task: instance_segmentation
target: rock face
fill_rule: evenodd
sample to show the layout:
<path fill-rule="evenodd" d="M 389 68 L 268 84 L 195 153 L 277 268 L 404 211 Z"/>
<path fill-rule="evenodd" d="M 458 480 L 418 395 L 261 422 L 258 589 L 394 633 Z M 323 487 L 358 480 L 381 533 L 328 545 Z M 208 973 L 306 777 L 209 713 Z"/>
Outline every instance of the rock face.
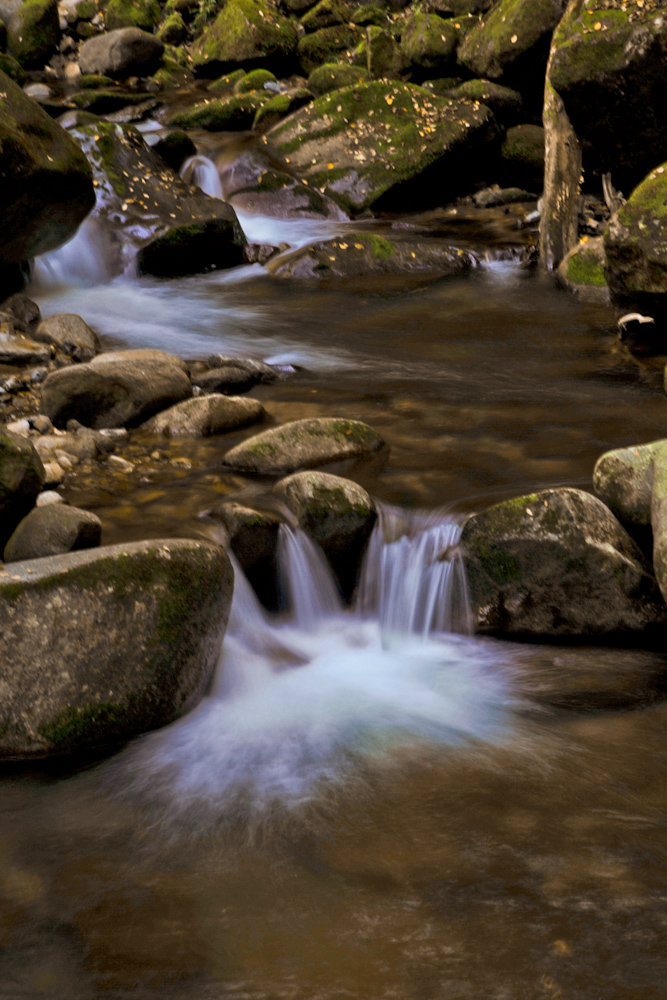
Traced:
<path fill-rule="evenodd" d="M 65 425 L 70 418 L 95 429 L 136 425 L 163 409 L 192 395 L 192 389 L 185 365 L 178 357 L 158 351 L 142 350 L 129 350 L 99 355 L 88 363 L 60 369 L 47 377 L 42 389 L 42 402 L 44 411 L 57 426 Z"/>
<path fill-rule="evenodd" d="M 626 192 L 640 182 L 650 169 L 667 158 L 667 117 L 664 112 L 664 69 L 667 58 L 667 20 L 663 2 L 627 3 L 623 0 L 590 3 L 585 0 L 571 0 L 554 36 L 550 64 L 550 78 L 553 86 L 562 99 L 568 116 L 583 147 L 585 168 L 613 172 L 613 183 Z"/>
<path fill-rule="evenodd" d="M 45 480 L 45 474 L 42 462 L 29 439 L 9 431 L 0 424 L 0 548 L 2 548 L 18 523 L 32 508 Z"/>
<path fill-rule="evenodd" d="M 79 56 L 79 64 L 82 74 L 98 74 L 114 78 L 124 78 L 135 75 L 150 75 L 158 69 L 164 50 L 164 44 L 157 37 L 135 27 L 128 27 L 111 31 L 107 34 L 95 36 L 82 44 Z"/>
<path fill-rule="evenodd" d="M 23 261 L 55 248 L 70 238 L 93 205 L 95 199 L 90 167 L 81 151 L 64 130 L 4 74 L 0 72 L 0 217 L 2 221 L 2 238 L 0 242 L 0 270 L 6 264 Z"/>
<path fill-rule="evenodd" d="M 278 482 L 273 488 L 272 493 L 283 501 L 302 529 L 322 548 L 338 579 L 344 594 L 349 595 L 355 586 L 365 547 L 377 518 L 376 507 L 370 495 L 354 482 L 341 477 L 317 471 L 298 472 Z"/>
<path fill-rule="evenodd" d="M 211 26 L 205 30 L 194 49 L 195 70 L 201 75 L 211 77 L 220 75 L 238 66 L 249 68 L 260 65 L 276 72 L 289 72 L 293 67 L 297 44 L 297 33 L 293 23 L 281 15 L 272 0 L 230 0 L 222 9 Z"/>
<path fill-rule="evenodd" d="M 580 490 L 558 489 L 520 497 L 497 505 L 465 521 L 461 540 L 474 614 L 481 630 L 505 634 L 548 635 L 589 635 L 638 630 L 665 620 L 666 610 L 653 578 L 646 567 L 640 550 L 602 502 Z"/>
<path fill-rule="evenodd" d="M 612 218 L 604 238 L 607 261 L 606 275 L 613 299 L 625 306 L 631 306 L 655 316 L 667 317 L 667 182 L 667 162 L 653 170 L 632 193 L 627 201 Z"/>
<path fill-rule="evenodd" d="M 196 704 L 204 693 L 216 663 L 229 611 L 233 586 L 231 567 L 223 549 L 206 543 L 175 539 L 132 543 L 13 564 L 0 578 L 0 755 L 17 758 L 111 747 L 140 733 L 171 722 Z"/>
<path fill-rule="evenodd" d="M 263 432 L 241 443 L 226 453 L 223 460 L 225 465 L 237 471 L 253 475 L 278 475 L 301 469 L 306 469 L 373 454 L 383 447 L 384 441 L 375 431 L 363 422 L 341 418 L 314 418 L 294 421 Z"/>
<path fill-rule="evenodd" d="M 40 322 L 33 336 L 35 340 L 50 344 L 72 357 L 76 362 L 84 362 L 93 358 L 100 350 L 100 343 L 97 335 L 80 316 L 73 314 L 55 314 L 44 319 Z"/>
<path fill-rule="evenodd" d="M 359 212 L 367 208 L 405 208 L 427 203 L 437 189 L 440 204 L 473 184 L 481 151 L 496 137 L 497 128 L 489 108 L 434 96 L 425 89 L 407 84 L 379 80 L 355 85 L 323 95 L 268 132 L 267 139 L 289 162 L 291 167 L 350 211 Z"/>
<path fill-rule="evenodd" d="M 264 407 L 257 400 L 216 394 L 188 399 L 160 413 L 142 426 L 144 430 L 169 437 L 184 436 L 207 436 L 227 431 L 262 420 L 265 416 Z"/>
<path fill-rule="evenodd" d="M 6 563 L 24 560 L 30 560 L 73 551 L 97 547 L 100 543 L 102 526 L 99 518 L 90 512 L 64 504 L 54 504 L 34 508 L 19 524 L 8 541 L 4 551 L 4 559 Z"/>

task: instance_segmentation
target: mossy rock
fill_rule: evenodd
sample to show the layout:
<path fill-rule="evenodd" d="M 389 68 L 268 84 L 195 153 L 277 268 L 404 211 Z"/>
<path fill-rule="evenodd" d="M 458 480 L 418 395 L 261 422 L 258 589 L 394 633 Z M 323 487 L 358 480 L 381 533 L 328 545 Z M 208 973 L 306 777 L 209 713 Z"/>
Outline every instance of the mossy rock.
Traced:
<path fill-rule="evenodd" d="M 512 68 L 521 69 L 525 67 L 526 55 L 533 50 L 542 69 L 542 77 L 546 68 L 550 37 L 563 12 L 563 0 L 499 0 L 477 26 L 467 33 L 458 51 L 459 62 L 477 76 L 497 80 L 506 76 Z"/>
<path fill-rule="evenodd" d="M 101 115 L 109 114 L 124 108 L 141 104 L 150 99 L 151 95 L 147 93 L 125 92 L 119 89 L 105 87 L 100 89 L 87 89 L 71 96 L 70 100 L 77 108 Z"/>
<path fill-rule="evenodd" d="M 304 87 L 297 87 L 271 97 L 257 110 L 253 122 L 253 128 L 260 131 L 265 131 L 272 128 L 288 115 L 310 103 L 315 98 L 310 90 Z"/>
<path fill-rule="evenodd" d="M 246 71 L 240 68 L 229 73 L 225 74 L 207 85 L 207 90 L 212 93 L 220 95 L 229 94 L 233 93 L 236 83 L 246 76 Z"/>
<path fill-rule="evenodd" d="M 664 113 L 665 94 L 664 77 L 667 60 L 667 21 L 664 4 L 648 0 L 641 4 L 624 0 L 579 1 L 569 5 L 553 37 L 550 71 L 551 83 L 564 102 L 566 112 L 582 146 L 587 176 L 595 171 L 612 173 L 614 184 L 626 193 L 638 184 L 655 165 L 667 159 L 667 117 Z"/>
<path fill-rule="evenodd" d="M 306 32 L 311 33 L 324 28 L 347 23 L 351 20 L 351 4 L 342 0 L 320 0 L 308 12 L 301 17 L 300 22 Z"/>
<path fill-rule="evenodd" d="M 109 0 L 105 14 L 105 23 L 107 32 L 121 28 L 134 27 L 150 32 L 158 26 L 161 16 L 161 10 L 158 0 Z"/>
<path fill-rule="evenodd" d="M 4 53 L 6 49 L 7 43 L 7 27 L 5 22 L 0 16 L 0 53 Z"/>
<path fill-rule="evenodd" d="M 2 221 L 2 240 L 0 244 L 0 266 L 23 261 L 56 248 L 72 236 L 93 205 L 95 198 L 90 166 L 79 148 L 66 131 L 58 125 L 8 77 L 0 72 L 0 88 L 4 94 L 0 106 L 0 217 Z"/>
<path fill-rule="evenodd" d="M 214 21 L 202 34 L 193 47 L 193 60 L 196 72 L 207 77 L 220 75 L 238 66 L 249 69 L 261 66 L 277 73 L 289 72 L 294 66 L 297 44 L 297 33 L 294 24 L 280 13 L 272 0 L 228 0 Z"/>
<path fill-rule="evenodd" d="M 263 90 L 266 83 L 276 83 L 276 77 L 270 70 L 259 68 L 244 74 L 234 85 L 234 93 L 238 95 L 249 93 L 256 90 Z"/>
<path fill-rule="evenodd" d="M 175 11 L 168 16 L 160 26 L 157 33 L 159 38 L 167 45 L 179 45 L 184 41 L 187 36 L 187 27 L 180 12 Z"/>
<path fill-rule="evenodd" d="M 609 451 L 600 456 L 595 465 L 593 473 L 593 484 L 594 492 L 629 530 L 647 528 L 651 521 L 651 501 L 654 483 L 654 456 L 658 447 L 664 447 L 667 441 L 660 440 Z"/>
<path fill-rule="evenodd" d="M 603 502 L 583 491 L 564 488 L 544 491 L 505 501 L 469 518 L 463 525 L 461 545 L 475 619 L 480 630 L 506 635 L 559 636 L 595 636 L 617 632 L 640 631 L 666 622 L 667 609 L 641 551 Z"/>
<path fill-rule="evenodd" d="M 457 99 L 463 99 L 477 101 L 484 104 L 491 109 L 498 121 L 504 125 L 514 124 L 519 118 L 521 114 L 523 103 L 521 95 L 518 91 L 484 79 L 467 80 L 451 90 L 451 96 Z"/>
<path fill-rule="evenodd" d="M 169 119 L 169 125 L 187 129 L 202 128 L 211 131 L 228 131 L 249 129 L 259 108 L 272 97 L 266 91 L 254 92 L 223 98 L 194 106 L 186 111 L 178 112 Z"/>
<path fill-rule="evenodd" d="M 583 237 L 579 244 L 570 251 L 558 267 L 558 276 L 561 283 L 580 298 L 587 301 L 609 301 L 609 291 L 605 275 L 606 258 L 603 237 L 592 238 Z"/>
<path fill-rule="evenodd" d="M 353 51 L 362 40 L 364 36 L 364 31 L 356 26 L 342 25 L 324 28 L 300 38 L 298 44 L 298 56 L 300 65 L 303 71 L 308 74 L 323 63 L 337 62 L 341 56 L 351 57 Z"/>
<path fill-rule="evenodd" d="M 450 200 L 475 182 L 476 172 L 483 163 L 482 151 L 497 137 L 496 125 L 489 109 L 437 97 L 422 88 L 396 81 L 374 81 L 344 88 L 322 96 L 268 133 L 269 141 L 302 176 L 329 196 L 337 199 L 348 212 L 359 212 L 371 207 L 404 210 Z"/>
<path fill-rule="evenodd" d="M 100 519 L 93 513 L 62 503 L 33 508 L 18 525 L 5 546 L 4 559 L 6 563 L 41 558 L 68 552 L 97 547 L 100 543 L 102 527 Z"/>
<path fill-rule="evenodd" d="M 235 241 L 235 226 L 230 219 L 209 219 L 173 227 L 141 249 L 137 255 L 137 265 L 140 273 L 163 277 L 174 277 L 206 272 L 210 270 L 227 268 L 240 265 L 243 261 L 243 249 Z"/>
<path fill-rule="evenodd" d="M 370 75 L 376 78 L 381 77 L 387 79 L 398 78 L 403 71 L 405 63 L 401 48 L 391 32 L 383 28 L 373 26 L 366 29 L 366 35 L 355 49 L 352 55 L 353 63 L 370 69 Z"/>
<path fill-rule="evenodd" d="M 416 71 L 431 73 L 445 71 L 453 64 L 458 37 L 457 30 L 454 25 L 435 14 L 414 13 L 406 19 L 401 36 L 401 50 L 406 63 Z"/>
<path fill-rule="evenodd" d="M 21 87 L 25 81 L 25 73 L 22 67 L 13 57 L 6 53 L 0 51 L 0 72 L 5 74 Z"/>
<path fill-rule="evenodd" d="M 612 218 L 604 237 L 607 264 L 606 275 L 613 299 L 625 306 L 633 306 L 663 322 L 667 314 L 667 162 L 652 171 L 631 194 L 628 200 Z"/>
<path fill-rule="evenodd" d="M 349 17 L 351 23 L 361 27 L 365 27 L 373 25 L 380 27 L 386 27 L 391 24 L 391 16 L 388 10 L 384 7 L 371 3 L 359 5 L 353 9 Z"/>
<path fill-rule="evenodd" d="M 367 80 L 368 73 L 365 67 L 346 63 L 325 63 L 312 70 L 307 79 L 307 88 L 316 95 L 320 95 Z"/>
<path fill-rule="evenodd" d="M 363 422 L 343 418 L 325 417 L 295 421 L 270 429 L 243 442 L 225 453 L 222 464 L 242 474 L 266 476 L 281 475 L 301 469 L 309 469 L 333 463 L 370 456 L 383 448 L 384 441 L 373 429 Z"/>
<path fill-rule="evenodd" d="M 28 438 L 12 433 L 0 424 L 0 552 L 17 525 L 33 506 L 45 480 L 45 472 L 39 456 Z"/>
<path fill-rule="evenodd" d="M 82 74 L 77 81 L 78 87 L 82 90 L 86 89 L 95 90 L 115 86 L 115 81 L 110 77 L 100 74 Z"/>
<path fill-rule="evenodd" d="M 60 30 L 57 4 L 56 0 L 25 0 L 11 21 L 8 34 L 8 45 L 10 52 L 25 69 L 41 68 L 55 52 L 60 40 Z"/>
<path fill-rule="evenodd" d="M 223 548 L 180 538 L 112 546 L 12 564 L 10 574 L 0 574 L 0 681 L 4 692 L 0 712 L 0 755 L 9 759 L 110 749 L 140 733 L 170 723 L 196 705 L 206 691 L 216 665 L 231 603 L 234 576 Z"/>
<path fill-rule="evenodd" d="M 169 57 L 165 54 L 162 59 L 159 69 L 153 74 L 152 79 L 160 90 L 176 89 L 188 86 L 193 82 L 194 76 L 190 68 L 175 60 Z"/>
<path fill-rule="evenodd" d="M 542 191 L 544 178 L 545 144 L 545 132 L 541 126 L 530 124 L 520 124 L 507 129 L 501 148 L 501 158 L 504 176 L 508 182 L 533 190 Z"/>

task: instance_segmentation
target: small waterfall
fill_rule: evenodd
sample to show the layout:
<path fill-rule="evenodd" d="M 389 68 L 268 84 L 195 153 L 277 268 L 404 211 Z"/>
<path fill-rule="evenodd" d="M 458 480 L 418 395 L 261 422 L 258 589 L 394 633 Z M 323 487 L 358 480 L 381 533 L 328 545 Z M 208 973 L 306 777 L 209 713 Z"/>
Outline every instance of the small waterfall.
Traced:
<path fill-rule="evenodd" d="M 281 588 L 287 597 L 292 619 L 295 625 L 306 628 L 314 625 L 326 618 L 342 613 L 342 602 L 331 572 L 321 551 L 304 533 L 282 523 L 279 533 L 278 559 Z"/>
<path fill-rule="evenodd" d="M 460 534 L 460 526 L 454 519 L 422 514 L 409 514 L 396 508 L 380 507 L 377 524 L 371 537 L 364 562 L 357 601 L 357 609 L 362 616 L 375 616 L 384 632 L 427 636 L 432 633 L 453 632 L 469 632 L 465 578 L 456 547 Z"/>
<path fill-rule="evenodd" d="M 185 160 L 179 173 L 185 182 L 198 187 L 206 194 L 212 197 L 223 198 L 223 193 L 220 178 L 215 163 L 207 157 L 202 155 L 195 155 Z"/>

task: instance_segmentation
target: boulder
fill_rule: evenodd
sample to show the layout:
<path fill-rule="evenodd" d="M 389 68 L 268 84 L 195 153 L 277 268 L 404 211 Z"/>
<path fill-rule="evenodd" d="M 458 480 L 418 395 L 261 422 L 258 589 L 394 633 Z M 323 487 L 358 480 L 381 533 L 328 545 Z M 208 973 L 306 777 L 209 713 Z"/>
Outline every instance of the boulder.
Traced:
<path fill-rule="evenodd" d="M 100 74 L 116 79 L 126 78 L 132 76 L 149 76 L 158 69 L 164 52 L 164 44 L 155 36 L 135 27 L 128 27 L 111 31 L 107 34 L 99 35 L 89 39 L 82 45 L 79 54 L 79 65 L 82 74 Z"/>
<path fill-rule="evenodd" d="M 323 28 L 311 34 L 307 34 L 299 39 L 297 51 L 299 63 L 304 74 L 310 74 L 318 65 L 341 61 L 351 58 L 352 52 L 365 36 L 363 30 L 355 25 L 346 24 Z"/>
<path fill-rule="evenodd" d="M 60 37 L 60 30 L 57 0 L 25 0 L 10 20 L 8 35 L 8 45 L 10 52 L 25 69 L 41 69 L 58 48 Z"/>
<path fill-rule="evenodd" d="M 226 395 L 240 395 L 250 390 L 260 380 L 258 375 L 239 365 L 231 363 L 219 367 L 215 367 L 192 376 L 192 384 L 209 393 L 222 393 Z"/>
<path fill-rule="evenodd" d="M 185 364 L 177 357 L 160 351 L 128 350 L 99 355 L 90 362 L 57 370 L 48 376 L 42 387 L 42 408 L 56 426 L 63 426 L 69 419 L 76 419 L 85 425 L 96 429 L 137 425 L 159 411 L 192 395 L 192 388 Z"/>
<path fill-rule="evenodd" d="M 320 417 L 293 421 L 278 427 L 267 430 L 241 443 L 226 453 L 223 458 L 224 465 L 241 473 L 253 475 L 279 475 L 302 469 L 312 468 L 336 462 L 368 456 L 378 452 L 384 445 L 382 438 L 371 428 L 361 421 L 330 417 Z"/>
<path fill-rule="evenodd" d="M 34 339 L 53 346 L 71 357 L 74 361 L 83 362 L 90 360 L 100 351 L 100 343 L 97 335 L 80 316 L 73 314 L 55 314 L 41 320 L 34 333 Z"/>
<path fill-rule="evenodd" d="M 93 513 L 64 504 L 51 504 L 36 507 L 20 522 L 9 539 L 4 550 L 5 563 L 42 558 L 72 551 L 97 547 L 100 543 L 102 526 L 100 519 Z"/>
<path fill-rule="evenodd" d="M 25 260 L 55 248 L 70 238 L 95 202 L 91 170 L 84 155 L 70 136 L 14 83 L 0 71 L 0 88 L 3 96 L 0 102 L 0 215 L 2 221 L 2 239 L 0 243 L 0 271 L 5 265 Z"/>
<path fill-rule="evenodd" d="M 609 290 L 605 276 L 606 256 L 603 237 L 582 237 L 578 244 L 566 256 L 558 267 L 558 276 L 561 283 L 569 290 L 583 300 L 605 302 L 609 301 Z"/>
<path fill-rule="evenodd" d="M 307 79 L 307 89 L 317 96 L 365 81 L 368 77 L 368 72 L 364 67 L 343 63 L 324 63 L 312 70 Z"/>
<path fill-rule="evenodd" d="M 342 0 L 319 0 L 309 11 L 300 18 L 300 23 L 305 31 L 311 33 L 323 28 L 342 24 L 351 20 L 350 16 L 352 12 L 350 4 Z"/>
<path fill-rule="evenodd" d="M 653 489 L 654 469 L 654 456 L 657 449 L 663 447 L 667 442 L 661 439 L 650 443 L 612 450 L 605 453 L 597 460 L 593 474 L 593 487 L 596 494 L 601 500 L 623 524 L 631 530 L 648 528 L 651 520 L 651 498 Z"/>
<path fill-rule="evenodd" d="M 195 70 L 199 75 L 210 77 L 217 76 L 239 66 L 248 69 L 261 66 L 281 75 L 289 73 L 294 67 L 297 44 L 297 31 L 292 21 L 280 14 L 274 0 L 228 0 L 214 21 L 203 32 L 193 47 L 193 58 Z"/>
<path fill-rule="evenodd" d="M 4 547 L 7 540 L 20 520 L 30 511 L 45 481 L 44 467 L 30 440 L 26 437 L 12 433 L 0 424 L 0 547 Z"/>
<path fill-rule="evenodd" d="M 514 125 L 519 119 L 524 104 L 521 95 L 518 91 L 484 79 L 467 80 L 450 91 L 450 96 L 459 100 L 463 99 L 480 102 L 490 108 L 498 122 L 504 125 Z"/>
<path fill-rule="evenodd" d="M 273 127 L 290 114 L 310 103 L 314 96 L 306 87 L 295 87 L 284 91 L 271 97 L 258 108 L 253 119 L 253 130 L 265 131 Z"/>
<path fill-rule="evenodd" d="M 282 255 L 266 266 L 272 275 L 284 278 L 315 279 L 342 278 L 351 279 L 367 276 L 388 274 L 424 278 L 439 278 L 463 274 L 475 266 L 475 259 L 471 253 L 441 241 L 425 239 L 397 239 L 365 232 L 357 232 L 311 244 L 288 256 Z"/>
<path fill-rule="evenodd" d="M 253 92 L 222 97 L 216 100 L 208 100 L 173 115 L 169 120 L 169 126 L 187 129 L 203 128 L 209 131 L 242 131 L 249 130 L 259 109 L 271 99 L 271 94 L 266 91 L 253 91 Z"/>
<path fill-rule="evenodd" d="M 400 45 L 390 30 L 377 26 L 367 26 L 364 36 L 354 49 L 352 56 L 352 62 L 365 68 L 374 78 L 395 79 L 400 77 L 405 68 L 405 58 Z"/>
<path fill-rule="evenodd" d="M 202 437 L 221 433 L 263 420 L 265 416 L 265 410 L 259 401 L 236 396 L 216 395 L 197 396 L 177 404 L 163 411 L 143 425 L 142 430 L 168 437 L 187 436 Z"/>
<path fill-rule="evenodd" d="M 322 96 L 267 133 L 268 142 L 289 161 L 290 167 L 348 210 L 358 212 L 371 207 L 378 209 L 406 208 L 433 203 L 442 204 L 473 184 L 481 168 L 480 155 L 497 134 L 492 113 L 486 108 L 435 96 L 423 88 L 408 84 L 380 80 L 351 86 Z"/>
<path fill-rule="evenodd" d="M 445 20 L 434 13 L 415 12 L 407 16 L 401 35 L 401 51 L 406 64 L 410 66 L 413 73 L 429 75 L 444 75 L 455 63 L 455 53 L 458 40 L 458 32 L 453 23 Z"/>
<path fill-rule="evenodd" d="M 109 0 L 105 13 L 105 25 L 108 32 L 127 27 L 133 27 L 141 29 L 147 32 L 152 32 L 159 23 L 161 16 L 161 6 L 158 0 Z"/>
<path fill-rule="evenodd" d="M 639 548 L 602 501 L 582 491 L 564 488 L 544 491 L 500 503 L 479 514 L 473 515 L 463 525 L 461 544 L 475 620 L 480 630 L 509 635 L 588 636 L 627 631 L 639 631 L 667 620 L 666 608 Z"/>
<path fill-rule="evenodd" d="M 564 107 L 563 102 L 550 81 L 550 69 L 554 51 L 552 46 L 545 83 L 543 111 L 544 137 L 544 183 L 539 228 L 539 257 L 541 268 L 552 271 L 577 244 L 578 220 L 580 201 L 581 147 Z"/>
<path fill-rule="evenodd" d="M 11 564 L 0 576 L 0 754 L 8 758 L 108 749 L 138 734 L 173 721 L 194 706 L 205 692 L 218 658 L 231 600 L 233 580 L 228 558 L 221 547 L 181 538 L 130 543 Z"/>
<path fill-rule="evenodd" d="M 370 495 L 354 482 L 341 477 L 318 471 L 306 471 L 296 473 L 275 483 L 272 494 L 284 503 L 299 525 L 322 549 L 339 581 L 343 593 L 348 597 L 353 590 L 357 580 L 365 547 L 377 518 L 376 507 Z"/>
<path fill-rule="evenodd" d="M 566 112 L 583 149 L 584 166 L 588 175 L 592 171 L 611 172 L 614 184 L 626 193 L 639 183 L 655 165 L 667 159 L 667 117 L 664 112 L 664 71 L 667 58 L 667 21 L 664 4 L 649 0 L 641 3 L 613 0 L 591 3 L 584 0 L 571 0 L 554 36 L 550 61 L 550 81 L 564 104 Z"/>
<path fill-rule="evenodd" d="M 631 194 L 627 202 L 612 217 L 604 237 L 607 266 L 606 275 L 613 300 L 626 307 L 636 308 L 640 312 L 667 320 L 667 162 L 653 170 Z"/>
<path fill-rule="evenodd" d="M 233 208 L 218 198 L 209 197 L 184 181 L 147 145 L 139 131 L 132 126 L 99 121 L 92 124 L 81 124 L 72 131 L 91 163 L 97 184 L 97 203 L 88 225 L 95 226 L 101 239 L 107 242 L 106 257 L 113 274 L 124 271 L 138 252 L 143 251 L 140 260 L 145 271 L 160 273 L 192 273 L 193 266 L 205 270 L 218 266 L 233 266 L 243 262 L 246 241 Z"/>
<path fill-rule="evenodd" d="M 274 609 L 279 606 L 277 554 L 279 531 L 282 521 L 274 512 L 249 507 L 236 501 L 229 500 L 220 504 L 210 512 L 210 516 L 224 525 L 227 535 L 229 547 L 241 566 L 250 583 L 266 606 Z"/>

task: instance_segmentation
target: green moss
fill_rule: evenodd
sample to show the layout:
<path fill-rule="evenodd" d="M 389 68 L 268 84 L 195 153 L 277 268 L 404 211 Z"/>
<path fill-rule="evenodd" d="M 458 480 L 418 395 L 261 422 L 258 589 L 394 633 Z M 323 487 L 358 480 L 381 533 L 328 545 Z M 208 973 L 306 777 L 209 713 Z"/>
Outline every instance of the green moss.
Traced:
<path fill-rule="evenodd" d="M 251 93 L 216 100 L 201 104 L 173 116 L 169 121 L 169 125 L 185 128 L 191 128 L 200 127 L 210 131 L 221 131 L 250 128 L 257 111 L 271 96 L 267 93 L 256 91 Z"/>
<path fill-rule="evenodd" d="M 279 14 L 273 0 L 228 0 L 212 24 L 201 36 L 195 48 L 195 60 L 200 66 L 205 63 L 240 64 L 261 60 L 266 63 L 273 61 L 281 63 L 292 55 L 296 49 L 297 39 L 296 29 L 291 21 Z"/>
<path fill-rule="evenodd" d="M 187 28 L 180 12 L 174 12 L 167 17 L 165 21 L 161 24 L 157 35 L 164 44 L 177 45 L 183 41 L 187 33 Z"/>
<path fill-rule="evenodd" d="M 354 26 L 341 25 L 321 29 L 300 39 L 298 43 L 298 56 L 304 71 L 310 72 L 323 63 L 332 63 L 339 54 L 352 51 L 363 39 L 363 30 Z"/>
<path fill-rule="evenodd" d="M 115 81 L 110 77 L 100 74 L 82 74 L 77 81 L 80 89 L 96 89 L 106 87 L 111 87 L 115 86 Z"/>
<path fill-rule="evenodd" d="M 253 442 L 251 441 L 246 444 L 247 451 L 251 454 L 260 457 L 272 457 L 278 453 L 279 449 L 275 444 L 265 441 Z"/>
<path fill-rule="evenodd" d="M 237 82 L 245 77 L 246 73 L 243 69 L 239 68 L 233 72 L 224 75 L 208 85 L 207 90 L 213 93 L 219 94 L 230 93 L 232 92 Z"/>
<path fill-rule="evenodd" d="M 406 58 L 414 65 L 429 68 L 444 66 L 448 63 L 455 50 L 458 37 L 456 28 L 449 22 L 435 14 L 415 13 L 406 22 L 401 38 L 401 48 Z"/>
<path fill-rule="evenodd" d="M 251 71 L 243 75 L 237 82 L 234 87 L 234 92 L 238 95 L 243 94 L 262 89 L 266 83 L 276 83 L 276 76 L 268 70 L 260 68 Z"/>
<path fill-rule="evenodd" d="M 598 287 L 606 287 L 607 283 L 605 276 L 604 268 L 594 253 L 586 250 L 579 250 L 568 259 L 566 276 L 568 280 L 578 285 L 588 285 Z"/>
<path fill-rule="evenodd" d="M 97 3 L 93 0 L 81 0 L 75 7 L 76 18 L 80 20 L 91 20 L 97 12 Z"/>
<path fill-rule="evenodd" d="M 105 17 L 105 23 L 108 31 L 124 27 L 135 27 L 147 31 L 152 31 L 160 21 L 161 11 L 158 0 L 109 0 Z"/>
<path fill-rule="evenodd" d="M 663 227 L 667 222 L 667 162 L 656 168 L 635 188 L 627 202 L 619 211 L 618 216 L 620 222 L 625 226 L 637 226 L 640 219 L 646 222 L 651 221 L 653 225 L 659 224 Z"/>
<path fill-rule="evenodd" d="M 0 72 L 4 73 L 13 80 L 21 87 L 25 81 L 25 74 L 23 69 L 19 63 L 9 54 L 0 52 Z"/>
<path fill-rule="evenodd" d="M 313 93 L 320 95 L 358 83 L 369 78 L 366 68 L 345 63 L 324 63 L 313 70 L 308 77 L 307 86 Z"/>
<path fill-rule="evenodd" d="M 59 45 L 60 29 L 56 0 L 25 0 L 19 10 L 16 21 L 12 21 L 9 36 L 9 45 L 11 52 L 21 65 L 27 68 L 34 68 L 44 64 Z"/>
<path fill-rule="evenodd" d="M 96 731 L 104 734 L 104 738 L 109 740 L 126 738 L 129 730 L 133 729 L 132 722 L 133 712 L 113 703 L 101 703 L 78 707 L 67 708 L 50 722 L 42 724 L 38 729 L 39 735 L 56 749 L 64 751 L 75 748 L 85 743 L 90 743 Z"/>

